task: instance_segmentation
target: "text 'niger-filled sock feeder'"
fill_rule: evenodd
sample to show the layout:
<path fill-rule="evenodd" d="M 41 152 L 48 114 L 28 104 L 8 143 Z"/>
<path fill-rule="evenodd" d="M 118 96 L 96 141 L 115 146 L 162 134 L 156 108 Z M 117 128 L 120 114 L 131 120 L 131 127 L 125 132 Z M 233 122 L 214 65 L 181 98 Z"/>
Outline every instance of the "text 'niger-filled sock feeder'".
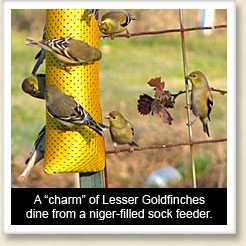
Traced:
<path fill-rule="evenodd" d="M 103 169 L 105 165 L 105 156 L 104 139 L 87 126 L 81 126 L 75 127 L 76 131 L 68 131 L 62 132 L 60 124 L 46 113 L 46 126 L 45 153 L 44 170 L 47 174 L 60 173 L 78 172 L 82 173 L 99 171 Z M 60 63 L 54 55 L 46 51 L 46 83 L 54 85 L 60 89 L 65 94 L 73 96 L 75 101 L 81 105 L 96 121 L 101 122 L 101 116 L 99 90 L 99 62 L 97 61 L 90 65 L 69 65 L 65 66 L 69 69 L 70 74 L 60 68 Z M 94 17 L 88 17 L 85 15 L 86 9 L 74 9 L 64 10 L 52 9 L 47 11 L 46 22 L 46 38 L 51 39 L 65 37 L 69 37 L 86 42 L 91 46 L 98 48 L 99 44 L 98 24 Z"/>

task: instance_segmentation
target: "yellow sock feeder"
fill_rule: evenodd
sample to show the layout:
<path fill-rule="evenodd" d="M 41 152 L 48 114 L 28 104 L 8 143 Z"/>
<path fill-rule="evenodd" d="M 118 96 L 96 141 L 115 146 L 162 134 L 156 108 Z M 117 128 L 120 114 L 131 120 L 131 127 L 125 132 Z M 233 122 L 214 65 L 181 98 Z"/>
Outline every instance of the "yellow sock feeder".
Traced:
<path fill-rule="evenodd" d="M 78 172 L 80 173 L 95 172 L 102 170 L 105 165 L 105 158 L 104 139 L 86 126 L 78 126 L 75 131 L 70 131 L 62 132 L 59 124 L 46 113 L 46 132 L 44 166 L 44 172 L 48 174 L 59 173 L 73 173 Z M 73 96 L 76 102 L 80 104 L 96 121 L 101 122 L 101 115 L 99 91 L 99 62 L 97 61 L 93 64 L 89 65 L 67 66 L 70 72 L 70 74 L 60 68 L 58 59 L 49 52 L 46 52 L 46 83 L 54 85 L 60 89 L 65 94 Z M 66 10 L 60 9 L 51 9 L 47 10 L 46 23 L 46 38 L 49 39 L 64 37 L 69 37 L 86 42 L 91 46 L 98 48 L 99 44 L 99 38 L 97 22 L 94 17 L 84 17 L 85 9 L 70 9 Z"/>

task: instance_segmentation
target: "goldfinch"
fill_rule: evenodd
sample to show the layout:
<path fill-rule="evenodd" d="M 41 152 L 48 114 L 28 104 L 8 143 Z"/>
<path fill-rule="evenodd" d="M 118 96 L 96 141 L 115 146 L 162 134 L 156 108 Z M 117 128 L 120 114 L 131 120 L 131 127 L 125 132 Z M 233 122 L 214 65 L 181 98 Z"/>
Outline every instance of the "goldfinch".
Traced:
<path fill-rule="evenodd" d="M 37 60 L 34 67 L 32 71 L 32 74 L 35 75 L 38 69 L 43 62 L 45 58 L 45 49 L 42 48 L 37 54 L 35 57 L 35 60 Z M 44 27 L 43 33 L 42 40 L 45 40 L 46 38 L 46 28 Z"/>
<path fill-rule="evenodd" d="M 203 131 L 210 137 L 208 126 L 208 119 L 210 122 L 210 113 L 212 109 L 213 103 L 213 99 L 211 91 L 209 87 L 208 82 L 205 76 L 202 72 L 198 71 L 197 71 L 190 73 L 186 78 L 191 81 L 192 86 L 191 99 L 191 103 L 192 111 L 196 118 L 191 124 L 192 124 L 199 118 L 203 124 Z"/>
<path fill-rule="evenodd" d="M 48 40 L 35 41 L 30 39 L 26 39 L 26 46 L 39 47 L 40 47 L 50 52 L 56 56 L 61 62 L 61 65 L 64 66 L 64 63 L 75 64 L 80 64 L 84 65 L 91 64 L 101 59 L 102 55 L 101 51 L 97 48 L 93 47 L 82 41 L 73 39 L 69 37 L 65 38 L 60 38 L 56 39 Z"/>
<path fill-rule="evenodd" d="M 56 120 L 62 124 L 70 129 L 74 127 L 74 126 L 83 125 L 87 126 L 92 129 L 101 136 L 104 136 L 104 130 L 108 128 L 108 127 L 102 124 L 95 121 L 85 109 L 76 102 L 72 96 L 67 95 L 62 92 L 56 87 L 53 85 L 46 85 L 46 108 L 49 115 Z"/>
<path fill-rule="evenodd" d="M 44 99 L 45 98 L 44 94 L 46 81 L 46 75 L 44 74 L 35 74 L 37 75 L 33 75 L 26 78 L 24 80 L 22 83 L 22 90 L 26 93 L 36 98 Z"/>
<path fill-rule="evenodd" d="M 123 32 L 125 29 L 128 37 L 130 37 L 130 33 L 128 32 L 127 27 L 130 23 L 133 20 L 137 20 L 129 13 L 116 11 L 112 11 L 103 15 L 99 24 L 99 28 L 102 33 L 108 35 L 110 35 L 112 39 L 114 38 L 114 34 L 117 33 Z"/>
<path fill-rule="evenodd" d="M 27 165 L 23 171 L 20 176 L 21 179 L 22 177 L 24 182 L 26 181 L 29 174 L 34 165 L 44 158 L 45 146 L 45 135 L 46 129 L 45 125 L 39 133 L 38 138 L 37 138 L 31 151 L 30 154 L 25 163 Z"/>
<path fill-rule="evenodd" d="M 113 141 L 116 152 L 116 153 L 120 152 L 117 145 L 128 144 L 132 147 L 130 147 L 130 151 L 133 151 L 134 149 L 132 146 L 139 146 L 133 141 L 134 133 L 134 129 L 131 123 L 125 119 L 121 113 L 116 111 L 113 111 L 109 113 L 105 118 L 109 120 L 110 125 L 109 129 L 112 141 Z"/>

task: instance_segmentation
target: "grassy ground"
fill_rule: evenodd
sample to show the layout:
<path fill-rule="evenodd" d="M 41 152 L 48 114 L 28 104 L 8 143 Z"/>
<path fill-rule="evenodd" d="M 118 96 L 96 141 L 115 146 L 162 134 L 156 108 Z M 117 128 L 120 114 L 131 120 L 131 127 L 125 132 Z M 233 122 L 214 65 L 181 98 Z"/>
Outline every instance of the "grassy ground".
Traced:
<path fill-rule="evenodd" d="M 169 111 L 174 119 L 172 126 L 163 124 L 158 116 L 141 116 L 137 111 L 137 101 L 140 94 L 147 93 L 152 96 L 154 91 L 146 84 L 151 78 L 161 76 L 166 83 L 166 88 L 174 93 L 184 89 L 183 68 L 180 38 L 180 34 L 168 34 L 149 37 L 137 37 L 128 39 L 124 38 L 112 40 L 100 40 L 100 48 L 104 54 L 100 64 L 100 85 L 102 116 L 113 110 L 117 110 L 123 113 L 135 126 L 135 141 L 142 146 L 183 142 L 188 140 L 187 121 L 184 95 L 179 96 L 174 109 Z M 21 83 L 24 77 L 29 76 L 34 64 L 34 57 L 38 50 L 34 48 L 24 47 L 24 39 L 28 37 L 26 33 L 13 31 L 12 36 L 12 141 L 12 184 L 19 187 L 74 187 L 74 174 L 44 175 L 41 164 L 35 166 L 26 184 L 19 184 L 16 179 L 24 167 L 24 162 L 30 151 L 37 134 L 45 123 L 44 115 L 45 111 L 44 101 L 32 98 L 21 91 Z M 183 178 L 178 187 L 191 187 L 191 176 L 189 147 L 180 147 L 163 150 L 151 150 L 140 152 L 111 155 L 107 156 L 109 187 L 145 187 L 144 180 L 152 172 L 166 165 L 170 165 L 178 169 Z M 211 87 L 227 90 L 227 77 L 226 32 L 222 30 L 217 30 L 215 35 L 208 37 L 202 36 L 200 32 L 186 34 L 188 71 L 201 70 L 207 75 Z M 195 146 L 195 155 L 197 170 L 198 187 L 219 187 L 226 186 L 226 142 L 216 144 Z M 227 120 L 227 113 L 226 109 L 227 97 L 213 92 L 215 105 L 211 114 L 212 120 L 209 125 L 211 135 L 213 139 L 226 137 Z M 208 139 L 202 131 L 202 123 L 197 121 L 193 128 L 193 134 L 194 140 Z M 109 134 L 105 134 L 106 149 L 112 149 L 113 147 Z M 44 64 L 38 72 L 44 72 Z M 33 39 L 41 37 L 32 36 Z"/>

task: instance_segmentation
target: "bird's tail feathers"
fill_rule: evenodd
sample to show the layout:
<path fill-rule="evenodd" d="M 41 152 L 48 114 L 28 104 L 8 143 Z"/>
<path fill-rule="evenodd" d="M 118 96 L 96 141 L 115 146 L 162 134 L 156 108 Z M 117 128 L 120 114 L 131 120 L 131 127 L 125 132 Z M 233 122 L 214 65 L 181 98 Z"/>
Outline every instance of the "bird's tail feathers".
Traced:
<path fill-rule="evenodd" d="M 97 123 L 105 130 L 109 129 L 109 127 L 101 123 Z"/>
<path fill-rule="evenodd" d="M 26 46 L 39 47 L 40 47 L 39 42 L 34 40 L 28 39 L 26 39 L 25 42 L 26 42 Z"/>
<path fill-rule="evenodd" d="M 130 146 L 134 146 L 139 147 L 139 145 L 133 141 L 130 143 Z"/>
<path fill-rule="evenodd" d="M 35 59 L 38 59 L 32 71 L 32 74 L 35 75 L 39 67 L 43 62 L 43 61 L 45 58 L 45 50 L 42 48 L 38 54 L 36 55 Z"/>
<path fill-rule="evenodd" d="M 103 123 L 99 123 L 93 120 L 93 121 L 88 122 L 87 126 L 88 124 L 88 128 L 89 127 L 92 129 L 101 136 L 103 137 L 104 135 L 104 130 L 108 129 L 108 128 L 107 126 L 102 124 Z"/>
<path fill-rule="evenodd" d="M 99 9 L 90 9 L 88 13 L 88 17 L 90 17 L 94 15 L 95 19 L 98 20 L 99 13 Z"/>
<path fill-rule="evenodd" d="M 41 141 L 45 142 L 44 141 L 44 140 L 46 132 L 46 126 L 44 126 L 39 133 L 38 137 L 35 142 L 28 158 L 26 159 L 25 164 L 29 165 L 29 162 L 32 161 L 34 162 L 34 164 L 40 161 L 43 157 L 43 155 L 37 155 L 37 153 L 41 150 L 37 151 L 38 147 L 39 149 L 40 142 L 42 145 Z M 44 149 L 43 147 L 43 151 L 44 153 Z"/>
<path fill-rule="evenodd" d="M 133 20 L 137 20 L 137 18 L 133 17 L 130 13 L 126 13 L 125 11 L 126 21 L 125 25 L 127 25 Z"/>
<path fill-rule="evenodd" d="M 39 47 L 52 52 L 53 51 L 51 47 L 49 46 L 54 46 L 54 45 L 52 42 L 51 45 L 48 41 L 46 42 L 45 40 L 39 41 L 37 41 L 29 39 L 24 40 L 26 41 L 26 46 L 37 47 Z"/>
<path fill-rule="evenodd" d="M 210 137 L 208 126 L 208 124 L 207 123 L 203 123 L 203 130 L 206 134 L 207 132 L 208 137 Z"/>
<path fill-rule="evenodd" d="M 23 171 L 18 179 L 21 180 L 19 179 L 23 179 L 23 182 L 26 182 L 28 176 L 31 170 L 35 164 L 36 155 L 34 152 L 34 156 L 33 154 L 32 158 L 28 158 L 26 164 L 27 162 L 27 165 Z"/>
<path fill-rule="evenodd" d="M 98 124 L 91 124 L 87 126 L 89 126 L 89 127 L 101 136 L 103 137 L 104 136 L 104 132 L 102 127 Z"/>
<path fill-rule="evenodd" d="M 39 58 L 41 54 L 42 50 L 42 49 L 36 54 L 35 59 L 35 60 Z"/>

